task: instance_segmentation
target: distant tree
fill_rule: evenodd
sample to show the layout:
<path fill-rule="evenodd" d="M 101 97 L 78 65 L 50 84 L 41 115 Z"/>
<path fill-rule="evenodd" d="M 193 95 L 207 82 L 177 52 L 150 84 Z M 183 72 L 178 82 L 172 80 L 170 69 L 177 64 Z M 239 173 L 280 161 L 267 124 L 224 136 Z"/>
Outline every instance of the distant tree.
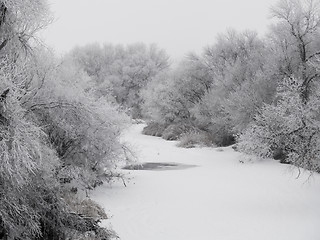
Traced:
<path fill-rule="evenodd" d="M 194 105 L 201 101 L 206 92 L 210 90 L 212 79 L 208 71 L 201 62 L 195 55 L 190 55 L 189 58 L 183 61 L 173 70 L 165 72 L 156 76 L 147 86 L 143 91 L 142 94 L 144 101 L 143 110 L 145 114 L 151 121 L 162 122 L 169 124 L 175 122 L 179 122 L 192 121 L 191 110 Z"/>
<path fill-rule="evenodd" d="M 188 104 L 184 96 L 179 91 L 178 85 L 175 81 L 175 74 L 171 72 L 160 74 L 152 80 L 144 90 L 142 94 L 144 100 L 143 109 L 145 117 L 150 120 L 153 121 L 166 124 L 177 123 L 181 122 L 184 119 L 188 119 L 190 115 L 187 105 Z"/>
<path fill-rule="evenodd" d="M 269 50 L 263 41 L 258 38 L 256 33 L 248 31 L 241 33 L 231 30 L 225 34 L 219 36 L 217 43 L 212 46 L 205 49 L 200 59 L 202 63 L 210 74 L 212 81 L 209 92 L 208 90 L 202 100 L 196 104 L 193 110 L 197 122 L 219 138 L 215 141 L 228 143 L 234 134 L 240 132 L 247 127 L 264 102 L 268 102 L 272 101 L 274 92 L 277 84 L 270 76 L 270 68 L 268 64 L 267 58 Z"/>
<path fill-rule="evenodd" d="M 103 76 L 104 55 L 100 45 L 96 43 L 94 44 L 90 44 L 83 47 L 76 47 L 73 49 L 71 54 L 73 59 L 91 79 L 97 83 L 101 83 L 104 79 L 103 80 Z"/>
<path fill-rule="evenodd" d="M 101 47 L 98 45 L 90 45 L 80 48 L 74 49 L 70 54 L 72 59 L 78 63 L 89 76 L 92 76 L 96 83 L 94 87 L 97 96 L 103 96 L 108 95 L 116 100 L 116 102 L 125 108 L 127 108 L 133 117 L 141 117 L 141 106 L 142 100 L 140 96 L 140 90 L 144 88 L 149 81 L 159 73 L 169 67 L 168 57 L 164 51 L 159 49 L 154 45 L 147 46 L 143 44 L 133 44 L 126 47 L 121 46 L 105 45 Z"/>
<path fill-rule="evenodd" d="M 216 44 L 206 48 L 201 56 L 191 55 L 186 59 L 175 69 L 171 72 L 154 79 L 144 91 L 145 102 L 144 107 L 144 111 L 149 113 L 153 121 L 170 123 L 171 122 L 188 122 L 200 129 L 212 133 L 215 137 L 217 142 L 222 145 L 232 142 L 232 135 L 245 129 L 252 120 L 256 112 L 258 112 L 264 102 L 270 102 L 272 100 L 277 83 L 269 80 L 270 72 L 270 68 L 267 61 L 268 49 L 263 41 L 258 38 L 256 33 L 247 31 L 243 33 L 238 33 L 232 30 L 225 34 L 220 36 Z"/>

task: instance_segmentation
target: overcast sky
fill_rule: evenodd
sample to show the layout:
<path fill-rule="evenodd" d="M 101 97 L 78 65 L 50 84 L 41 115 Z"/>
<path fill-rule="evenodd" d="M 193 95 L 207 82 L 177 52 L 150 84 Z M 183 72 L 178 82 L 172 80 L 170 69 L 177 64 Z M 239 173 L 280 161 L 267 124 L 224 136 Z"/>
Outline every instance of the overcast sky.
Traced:
<path fill-rule="evenodd" d="M 255 30 L 262 35 L 266 30 L 270 22 L 269 15 L 269 7 L 278 0 L 49 0 L 51 9 L 55 17 L 55 21 L 42 34 L 47 44 L 55 49 L 58 54 L 62 54 L 75 46 L 80 46 L 93 42 L 121 44 L 125 44 L 137 42 L 156 43 L 160 48 L 164 48 L 173 59 L 178 59 L 191 51 L 200 52 L 203 47 L 214 43 L 218 33 L 225 32 L 229 27 L 240 31 L 248 29 Z"/>

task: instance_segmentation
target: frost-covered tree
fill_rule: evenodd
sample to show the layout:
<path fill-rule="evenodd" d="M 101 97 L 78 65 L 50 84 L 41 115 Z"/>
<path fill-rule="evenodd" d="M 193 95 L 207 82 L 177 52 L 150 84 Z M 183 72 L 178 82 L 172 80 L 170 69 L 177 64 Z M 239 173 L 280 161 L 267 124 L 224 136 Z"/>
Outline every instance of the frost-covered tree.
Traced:
<path fill-rule="evenodd" d="M 61 170 L 73 166 L 74 170 L 69 172 L 68 178 L 78 173 L 77 177 L 85 187 L 94 185 L 97 177 L 102 175 L 101 169 L 113 165 L 113 161 L 117 159 L 113 157 L 121 146 L 117 140 L 120 128 L 115 125 L 116 112 L 107 108 L 101 107 L 107 104 L 91 100 L 84 92 L 84 85 L 89 77 L 84 74 L 78 78 L 81 73 L 73 72 L 74 68 L 68 68 L 64 65 L 57 66 L 52 58 L 47 56 L 36 41 L 36 32 L 49 22 L 46 1 L 20 1 L 2 0 L 0 4 L 0 127 L 0 146 L 1 150 L 0 163 L 0 239 L 79 239 L 91 232 L 92 238 L 103 239 L 111 239 L 112 233 L 98 226 L 97 222 L 101 217 L 105 217 L 101 208 L 91 201 L 78 197 L 64 181 L 66 173 Z M 60 154 L 66 149 L 73 153 L 80 154 L 81 149 L 87 153 L 87 158 L 72 158 L 72 155 Z M 80 90 L 76 92 L 83 98 L 76 96 L 74 90 Z M 95 136 L 95 131 L 107 136 L 99 135 Z M 61 95 L 63 89 L 66 95 Z M 95 143 L 100 143 L 96 149 Z M 71 195 L 72 202 L 67 196 Z M 70 151 L 72 147 L 74 152 Z"/>
<path fill-rule="evenodd" d="M 52 177 L 52 185 L 47 188 L 47 183 L 46 179 L 50 179 L 56 166 L 58 165 L 59 161 L 54 152 L 46 146 L 46 138 L 44 132 L 29 119 L 25 117 L 27 111 L 21 107 L 18 100 L 21 95 L 20 90 L 14 83 L 14 77 L 18 78 L 20 72 L 16 69 L 13 73 L 14 66 L 2 61 L 0 75 L 2 80 L 1 85 L 2 89 L 0 114 L 1 118 L 1 135 L 0 146 L 1 150 L 0 181 L 1 188 L 0 193 L 0 235 L 6 236 L 12 239 L 23 237 L 27 238 L 41 234 L 40 221 L 41 218 L 40 209 L 35 209 L 32 205 L 32 201 L 40 202 L 44 201 L 40 193 L 35 192 L 37 187 L 32 182 L 37 182 L 39 191 L 54 188 L 55 181 Z M 40 177 L 46 177 L 43 181 Z"/>
<path fill-rule="evenodd" d="M 144 101 L 145 101 L 143 106 L 144 110 L 144 114 L 149 120 L 157 122 L 166 124 L 177 123 L 184 119 L 188 119 L 190 115 L 185 98 L 178 91 L 177 86 L 174 81 L 173 73 L 166 73 L 159 75 L 153 79 L 143 93 Z"/>
<path fill-rule="evenodd" d="M 103 98 L 97 99 L 91 96 L 92 92 L 87 92 L 86 89 L 90 80 L 89 76 L 71 61 L 59 64 L 51 60 L 51 65 L 55 70 L 42 76 L 45 80 L 41 87 L 34 96 L 25 103 L 24 107 L 34 114 L 37 118 L 38 124 L 43 127 L 49 138 L 50 142 L 55 149 L 62 163 L 60 174 L 65 176 L 67 182 L 75 181 L 73 187 L 77 186 L 83 189 L 90 189 L 103 179 L 105 175 L 105 169 L 112 170 L 121 159 L 123 152 L 122 146 L 119 142 L 119 136 L 126 123 L 126 117 L 118 112 L 116 106 L 113 106 Z M 54 59 L 51 55 L 49 59 Z"/>
<path fill-rule="evenodd" d="M 313 83 L 319 79 L 319 75 L 312 64 L 318 57 L 320 53 L 319 30 L 320 24 L 320 16 L 319 12 L 320 8 L 320 2 L 316 0 L 305 0 L 301 1 L 297 0 L 290 1 L 286 0 L 281 0 L 271 10 L 272 16 L 279 21 L 272 27 L 272 30 L 271 42 L 275 50 L 274 60 L 277 64 L 280 79 L 293 76 L 302 80 L 303 82 L 301 89 L 301 96 L 304 102 L 307 102 L 312 93 Z"/>
<path fill-rule="evenodd" d="M 275 157 L 275 150 L 281 150 L 285 160 L 297 166 L 316 171 L 320 170 L 319 148 L 320 136 L 320 127 L 319 116 L 320 100 L 319 95 L 310 97 L 306 104 L 301 97 L 301 87 L 303 84 L 303 80 L 295 79 L 286 79 L 282 85 L 278 89 L 277 100 L 277 104 L 265 104 L 260 113 L 256 115 L 254 120 L 249 128 L 243 133 L 239 135 L 238 142 L 238 149 L 243 152 L 265 158 Z"/>
<path fill-rule="evenodd" d="M 100 46 L 96 44 L 74 49 L 70 54 L 72 59 L 83 68 L 84 71 L 90 76 L 92 76 L 96 83 L 94 87 L 97 96 L 108 96 L 113 99 L 124 108 L 127 108 L 133 117 L 141 117 L 141 108 L 142 100 L 140 94 L 140 90 L 144 88 L 150 80 L 169 66 L 168 57 L 165 52 L 154 45 L 147 46 L 144 44 L 133 44 L 125 47 L 120 45 L 117 46 L 109 45 Z"/>
<path fill-rule="evenodd" d="M 30 1 L 16 0 L 2 0 L 0 3 L 0 50 L 1 56 L 4 56 L 4 51 L 7 57 L 10 51 L 11 57 L 16 59 L 20 54 L 31 49 L 30 47 L 33 43 L 37 42 L 36 33 L 41 29 L 48 25 L 51 20 L 51 15 L 49 11 L 47 1 L 37 0 Z"/>
<path fill-rule="evenodd" d="M 147 86 L 144 90 L 142 95 L 144 100 L 143 109 L 146 117 L 153 121 L 165 123 L 169 124 L 174 122 L 176 123 L 186 121 L 191 121 L 191 116 L 190 109 L 204 97 L 204 93 L 210 89 L 211 82 L 211 78 L 205 68 L 195 56 L 191 56 L 184 61 L 177 67 L 173 70 L 165 72 L 156 76 Z"/>
<path fill-rule="evenodd" d="M 229 143 L 233 134 L 242 131 L 252 121 L 253 117 L 263 103 L 271 101 L 277 84 L 269 80 L 270 68 L 267 63 L 266 57 L 269 51 L 264 42 L 257 37 L 256 33 L 252 32 L 237 33 L 236 31 L 230 31 L 218 38 L 217 43 L 210 47 L 206 48 L 201 56 L 191 55 L 186 59 L 175 69 L 168 74 L 159 78 L 155 78 L 150 84 L 144 93 L 145 100 L 144 109 L 154 121 L 171 122 L 178 122 L 183 123 L 188 122 L 200 129 L 212 133 L 215 137 L 217 142 L 223 145 Z"/>
<path fill-rule="evenodd" d="M 81 74 L 70 66 L 61 65 L 57 67 L 52 60 L 44 58 L 42 54 L 36 62 L 38 55 L 34 51 L 31 58 L 30 54 L 23 58 L 18 58 L 14 63 L 9 60 L 2 59 L 0 76 L 2 80 L 1 87 L 1 135 L 0 144 L 1 148 L 0 181 L 1 186 L 0 197 L 0 236 L 11 239 L 38 239 L 67 238 L 75 234 L 83 234 L 90 231 L 95 231 L 108 237 L 112 234 L 99 228 L 95 221 L 103 215 L 80 217 L 84 212 L 79 208 L 75 210 L 77 205 L 84 206 L 85 200 L 73 192 L 94 187 L 104 179 L 112 175 L 103 170 L 112 170 L 123 153 L 122 146 L 118 140 L 121 128 L 121 118 L 116 110 L 101 100 L 98 102 L 87 95 L 82 87 L 86 80 L 85 74 L 81 78 Z M 88 203 L 86 209 L 97 209 L 94 203 Z M 70 193 L 73 197 L 73 201 L 68 200 Z"/>
<path fill-rule="evenodd" d="M 272 9 L 272 13 L 279 21 L 272 29 L 271 47 L 277 50 L 272 58 L 274 63 L 274 76 L 278 78 L 279 85 L 276 96 L 272 103 L 264 106 L 260 112 L 255 116 L 255 120 L 252 124 L 239 138 L 239 149 L 247 153 L 257 155 L 263 157 L 274 157 L 280 153 L 282 159 L 290 162 L 297 166 L 315 171 L 319 171 L 318 147 L 319 143 L 319 82 L 318 84 L 319 74 L 318 68 L 319 42 L 318 38 L 320 21 L 319 14 L 319 1 L 288 1 L 282 0 Z"/>
<path fill-rule="evenodd" d="M 252 120 L 254 115 L 260 108 L 263 103 L 272 101 L 276 83 L 269 77 L 271 74 L 267 59 L 269 50 L 264 41 L 260 40 L 255 32 L 249 32 L 238 33 L 235 31 L 230 31 L 225 34 L 220 35 L 216 43 L 212 46 L 206 48 L 200 59 L 203 64 L 207 69 L 212 79 L 210 90 L 206 92 L 202 100 L 196 104 L 192 111 L 198 123 L 203 126 L 216 137 L 216 141 L 220 144 L 230 144 L 232 139 L 232 135 L 245 129 Z"/>
<path fill-rule="evenodd" d="M 189 57 L 180 63 L 176 68 L 158 75 L 152 80 L 142 92 L 142 95 L 144 102 L 142 106 L 143 112 L 149 123 L 147 128 L 143 129 L 145 134 L 161 136 L 166 139 L 174 140 L 186 133 L 203 131 L 200 126 L 195 121 L 193 109 L 196 104 L 202 101 L 205 94 L 210 90 L 212 79 L 209 71 L 196 55 L 189 55 Z"/>

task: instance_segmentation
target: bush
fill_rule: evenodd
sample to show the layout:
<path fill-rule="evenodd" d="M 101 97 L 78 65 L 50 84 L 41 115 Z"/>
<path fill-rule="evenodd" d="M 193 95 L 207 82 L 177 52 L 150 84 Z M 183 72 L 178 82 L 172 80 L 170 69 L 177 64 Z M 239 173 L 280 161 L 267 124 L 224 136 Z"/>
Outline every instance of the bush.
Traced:
<path fill-rule="evenodd" d="M 231 131 L 226 126 L 221 123 L 216 123 L 218 124 L 212 124 L 207 127 L 206 130 L 210 135 L 210 138 L 213 143 L 218 146 L 221 147 L 229 146 L 234 144 L 235 142 L 235 138 Z"/>
<path fill-rule="evenodd" d="M 182 123 L 176 123 L 168 126 L 164 131 L 162 135 L 162 139 L 163 138 L 166 140 L 178 140 L 181 136 L 184 132 L 185 133 L 189 132 L 195 129 L 195 127 L 190 124 Z"/>
<path fill-rule="evenodd" d="M 64 198 L 65 202 L 69 205 L 71 209 L 74 213 L 90 217 L 94 219 L 95 220 L 107 219 L 107 215 L 102 207 L 100 206 L 95 202 L 89 198 L 87 198 L 83 199 L 76 194 L 77 193 L 67 192 L 64 196 Z"/>
<path fill-rule="evenodd" d="M 203 131 L 191 131 L 186 133 L 185 133 L 180 136 L 179 140 L 180 142 L 176 145 L 179 147 L 188 148 L 192 148 L 197 146 L 212 146 L 212 142 L 210 138 L 209 134 Z"/>
<path fill-rule="evenodd" d="M 24 104 L 24 107 L 35 116 L 37 124 L 40 125 L 47 135 L 51 146 L 56 152 L 62 163 L 57 175 L 64 187 L 75 186 L 83 190 L 94 188 L 104 178 L 103 174 L 105 169 L 113 169 L 119 161 L 125 160 L 122 145 L 119 141 L 121 131 L 130 120 L 124 114 L 120 114 L 116 107 L 112 105 L 103 98 L 97 99 L 91 96 L 91 92 L 85 90 L 87 83 L 89 77 L 77 66 L 69 60 L 61 64 L 52 71 L 42 76 L 45 80 L 35 96 Z M 52 55 L 47 56 L 48 65 L 55 65 Z M 41 67 L 41 62 L 37 65 Z"/>
<path fill-rule="evenodd" d="M 70 98 L 57 96 L 65 93 L 57 90 L 58 86 L 71 90 L 65 86 L 61 86 L 59 80 L 51 83 L 57 87 L 49 86 L 44 81 L 41 88 L 29 92 L 22 88 L 26 76 L 36 74 L 32 67 L 28 68 L 26 63 L 22 66 L 4 60 L 0 62 L 1 67 L 0 74 L 2 81 L 0 88 L 0 149 L 2 153 L 0 168 L 0 239 L 80 239 L 68 237 L 70 234 L 83 235 L 88 231 L 93 231 L 95 235 L 105 235 L 105 239 L 109 239 L 109 231 L 99 227 L 96 221 L 98 216 L 90 216 L 89 205 L 93 209 L 100 210 L 94 204 L 86 203 L 87 209 L 84 216 L 74 213 L 73 205 L 67 202 L 64 193 L 70 191 L 67 181 L 72 178 L 79 184 L 85 183 L 85 187 L 95 181 L 102 168 L 110 165 L 115 158 L 113 154 L 121 147 L 118 141 L 119 130 L 116 125 L 116 119 L 103 118 L 98 104 L 88 101 L 76 101 Z M 115 145 L 101 143 L 100 148 L 86 146 L 100 140 L 99 135 L 95 134 L 94 129 L 98 129 L 100 134 L 109 133 L 102 138 Z M 86 153 L 86 158 L 74 157 L 80 149 Z M 69 146 L 74 152 L 68 150 L 69 156 L 65 151 Z M 38 75 L 42 66 L 38 65 Z M 97 128 L 87 128 L 95 125 Z M 110 114 L 113 118 L 116 114 Z M 90 155 L 96 157 L 90 159 Z"/>
<path fill-rule="evenodd" d="M 163 133 L 167 126 L 166 124 L 163 124 L 155 122 L 149 122 L 146 127 L 145 126 L 142 132 L 143 134 L 153 136 L 162 137 Z"/>
<path fill-rule="evenodd" d="M 312 97 L 306 104 L 301 97 L 301 81 L 292 79 L 279 88 L 277 96 L 279 100 L 275 105 L 265 105 L 260 114 L 256 115 L 255 120 L 251 126 L 246 131 L 239 135 L 238 140 L 238 149 L 243 152 L 251 155 L 255 155 L 262 158 L 280 157 L 280 161 L 289 162 L 299 167 L 314 171 L 320 171 L 320 159 L 319 155 L 320 149 L 320 123 L 319 119 L 320 101 L 320 97 Z"/>

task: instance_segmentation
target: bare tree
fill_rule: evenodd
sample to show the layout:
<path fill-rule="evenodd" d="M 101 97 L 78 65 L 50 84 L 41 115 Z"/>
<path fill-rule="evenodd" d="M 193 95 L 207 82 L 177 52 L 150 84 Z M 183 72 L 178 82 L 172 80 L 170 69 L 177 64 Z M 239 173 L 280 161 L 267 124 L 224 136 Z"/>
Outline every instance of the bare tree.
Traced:
<path fill-rule="evenodd" d="M 320 54 L 320 48 L 315 43 L 319 37 L 320 15 L 320 3 L 316 0 L 282 0 L 271 9 L 272 16 L 280 20 L 277 26 L 278 30 L 276 34 L 281 33 L 282 36 L 278 36 L 288 43 L 287 48 L 291 46 L 295 52 L 293 55 L 296 55 L 298 62 L 295 73 L 303 82 L 301 90 L 301 96 L 304 102 L 307 102 L 310 96 L 312 82 L 319 78 L 319 74 L 315 70 L 310 63 L 314 58 Z"/>

